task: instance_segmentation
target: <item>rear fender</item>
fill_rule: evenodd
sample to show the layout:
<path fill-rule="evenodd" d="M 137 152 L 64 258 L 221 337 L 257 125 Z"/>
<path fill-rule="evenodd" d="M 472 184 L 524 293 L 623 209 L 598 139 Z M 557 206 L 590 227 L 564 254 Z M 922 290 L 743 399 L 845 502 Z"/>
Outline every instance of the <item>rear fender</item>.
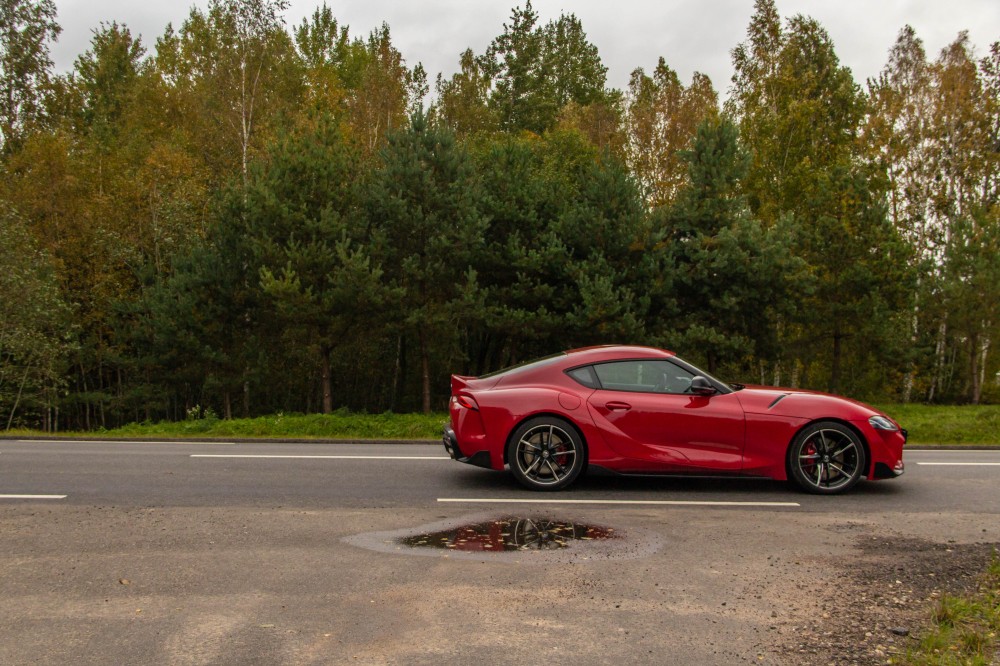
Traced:
<path fill-rule="evenodd" d="M 504 443 L 503 452 L 503 463 L 509 464 L 507 452 L 509 445 L 513 438 L 514 433 L 526 422 L 532 419 L 545 416 L 556 418 L 569 424 L 581 439 L 584 445 L 585 457 L 585 466 L 589 457 L 589 448 L 588 439 L 582 427 L 575 421 L 560 413 L 548 412 L 543 411 L 526 416 L 516 423 L 511 429 Z"/>

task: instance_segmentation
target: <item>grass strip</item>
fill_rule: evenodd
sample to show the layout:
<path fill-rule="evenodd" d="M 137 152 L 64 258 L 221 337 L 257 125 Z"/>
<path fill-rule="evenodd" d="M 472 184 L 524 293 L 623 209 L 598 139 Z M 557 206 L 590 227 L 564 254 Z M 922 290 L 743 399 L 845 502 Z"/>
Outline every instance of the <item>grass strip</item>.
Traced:
<path fill-rule="evenodd" d="M 934 611 L 930 630 L 920 638 L 918 646 L 909 648 L 902 661 L 891 662 L 916 666 L 989 666 L 996 663 L 993 658 L 997 653 L 997 638 L 1000 633 L 1000 557 L 994 550 L 994 555 L 977 589 L 968 595 L 956 596 L 947 595 L 941 599 Z"/>
<path fill-rule="evenodd" d="M 911 404 L 889 404 L 877 405 L 880 409 L 889 415 L 909 431 L 909 442 L 916 444 L 992 445 L 1000 445 L 1000 405 L 930 405 L 910 403 Z"/>
<path fill-rule="evenodd" d="M 445 413 L 419 414 L 372 414 L 354 413 L 340 410 L 331 414 L 279 414 L 250 418 L 223 420 L 213 416 L 174 422 L 164 421 L 156 423 L 135 423 L 109 430 L 100 429 L 92 432 L 61 432 L 60 435 L 77 435 L 85 437 L 130 438 L 249 438 L 306 439 L 440 439 L 443 427 L 448 418 Z M 39 436 L 45 433 L 20 431 L 3 434 Z"/>

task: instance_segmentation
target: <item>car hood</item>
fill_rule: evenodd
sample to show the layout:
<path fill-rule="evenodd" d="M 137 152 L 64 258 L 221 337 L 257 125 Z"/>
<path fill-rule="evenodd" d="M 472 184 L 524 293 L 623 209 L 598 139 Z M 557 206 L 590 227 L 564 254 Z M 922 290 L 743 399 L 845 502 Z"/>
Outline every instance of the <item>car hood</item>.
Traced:
<path fill-rule="evenodd" d="M 863 420 L 875 415 L 885 415 L 880 411 L 863 403 L 839 396 L 820 392 L 796 389 L 762 386 L 747 386 L 736 393 L 745 412 L 750 413 L 802 418 L 835 417 L 850 419 Z"/>

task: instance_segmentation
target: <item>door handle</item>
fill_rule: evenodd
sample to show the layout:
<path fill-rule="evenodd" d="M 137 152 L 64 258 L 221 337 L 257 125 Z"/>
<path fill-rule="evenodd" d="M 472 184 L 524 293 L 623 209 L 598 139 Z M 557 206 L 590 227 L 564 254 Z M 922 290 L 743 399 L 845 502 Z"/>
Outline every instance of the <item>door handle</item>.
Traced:
<path fill-rule="evenodd" d="M 606 403 L 606 408 L 612 411 L 626 411 L 631 409 L 631 405 L 627 403 L 623 402 L 615 401 L 610 402 Z"/>

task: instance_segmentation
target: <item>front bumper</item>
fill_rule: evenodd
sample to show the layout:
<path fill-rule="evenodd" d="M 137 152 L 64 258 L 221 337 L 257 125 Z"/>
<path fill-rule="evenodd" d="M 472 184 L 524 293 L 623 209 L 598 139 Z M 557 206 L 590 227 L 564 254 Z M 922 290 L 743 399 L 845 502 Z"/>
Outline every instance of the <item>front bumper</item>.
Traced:
<path fill-rule="evenodd" d="M 899 460 L 892 468 L 888 464 L 881 462 L 876 462 L 873 479 L 879 480 L 895 478 L 900 476 L 904 473 L 905 467 L 903 461 Z"/>
<path fill-rule="evenodd" d="M 872 480 L 891 479 L 903 475 L 905 470 L 903 455 L 908 437 L 908 430 L 901 428 L 895 431 L 876 429 L 872 428 L 868 422 L 856 424 L 867 439 L 870 453 L 873 458 L 868 478 Z"/>
<path fill-rule="evenodd" d="M 477 452 L 470 456 L 464 456 L 458 444 L 456 434 L 451 426 L 445 426 L 442 439 L 444 447 L 451 458 L 457 461 L 489 469 L 493 469 L 490 456 L 489 451 L 483 450 Z"/>

